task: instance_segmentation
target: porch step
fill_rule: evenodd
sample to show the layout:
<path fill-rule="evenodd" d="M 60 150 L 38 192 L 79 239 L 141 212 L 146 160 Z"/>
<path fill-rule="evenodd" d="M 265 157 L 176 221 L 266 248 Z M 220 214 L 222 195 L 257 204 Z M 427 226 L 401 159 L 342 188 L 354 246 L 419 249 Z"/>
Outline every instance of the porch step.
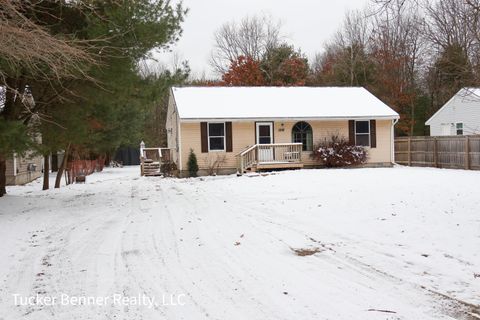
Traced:
<path fill-rule="evenodd" d="M 160 170 L 160 166 L 154 167 L 145 167 L 144 165 L 144 171 L 149 171 Z"/>
<path fill-rule="evenodd" d="M 152 160 L 148 161 L 150 162 L 144 162 L 143 167 L 143 172 L 144 176 L 159 176 L 161 175 L 160 168 L 160 164 L 159 162 L 155 162 Z"/>
<path fill-rule="evenodd" d="M 303 163 L 280 162 L 267 162 L 265 163 L 259 163 L 255 165 L 255 169 L 256 171 L 265 170 L 286 169 L 299 169 L 303 168 Z"/>
<path fill-rule="evenodd" d="M 159 162 L 155 162 L 151 161 L 153 162 L 144 162 L 144 166 L 159 166 L 160 164 Z"/>

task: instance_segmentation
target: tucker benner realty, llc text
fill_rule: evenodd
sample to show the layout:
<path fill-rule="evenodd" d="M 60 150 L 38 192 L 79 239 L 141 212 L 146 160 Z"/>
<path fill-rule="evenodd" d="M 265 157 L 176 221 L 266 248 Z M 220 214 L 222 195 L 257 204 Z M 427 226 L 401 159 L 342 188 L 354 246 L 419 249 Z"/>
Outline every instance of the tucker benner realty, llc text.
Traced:
<path fill-rule="evenodd" d="M 77 296 L 65 294 L 64 293 L 57 296 L 36 295 L 28 296 L 23 296 L 19 294 L 12 294 L 15 305 L 20 306 L 95 306 L 142 306 L 152 308 L 162 306 L 182 306 L 186 304 L 185 300 L 186 296 L 185 294 L 172 295 L 170 294 L 165 294 L 160 297 L 149 296 L 142 294 L 134 296 L 125 296 L 121 294 L 115 294 L 108 296 Z"/>

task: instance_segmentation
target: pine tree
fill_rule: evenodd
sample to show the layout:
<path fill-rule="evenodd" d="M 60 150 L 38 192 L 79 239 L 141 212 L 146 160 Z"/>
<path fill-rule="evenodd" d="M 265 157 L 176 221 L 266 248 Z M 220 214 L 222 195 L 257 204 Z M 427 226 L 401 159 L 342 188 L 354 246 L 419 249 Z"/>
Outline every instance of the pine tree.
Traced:
<path fill-rule="evenodd" d="M 267 50 L 261 62 L 261 68 L 264 73 L 264 75 L 268 86 L 301 86 L 305 85 L 309 70 L 308 61 L 306 57 L 299 51 L 296 51 L 294 47 L 285 43 L 271 48 Z"/>
<path fill-rule="evenodd" d="M 474 77 L 474 70 L 466 52 L 460 45 L 451 45 L 444 49 L 433 65 L 428 75 L 428 84 L 433 97 L 431 114 L 435 113 L 439 108 L 443 105 L 457 92 L 464 87 L 475 86 Z"/>
<path fill-rule="evenodd" d="M 9 55 L 0 55 L 0 86 L 4 85 L 8 88 L 4 108 L 0 108 L 1 121 L 20 121 L 26 125 L 32 115 L 42 115 L 42 124 L 38 127 L 44 137 L 40 150 L 47 155 L 72 145 L 72 149 L 82 149 L 87 156 L 111 153 L 122 144 L 139 143 L 146 119 L 145 105 L 148 97 L 145 93 L 145 86 L 154 86 L 151 82 L 144 83 L 138 62 L 149 57 L 153 49 L 166 48 L 177 41 L 182 31 L 180 25 L 186 13 L 181 4 L 174 5 L 162 0 L 127 0 L 122 2 L 93 0 L 87 1 L 45 0 L 22 8 L 11 12 L 20 12 L 26 16 L 19 21 L 29 20 L 28 27 L 34 31 L 21 34 L 40 33 L 50 44 L 43 50 L 50 54 L 35 55 L 24 60 L 15 46 L 8 47 L 14 54 L 12 59 Z M 27 85 L 31 86 L 36 105 L 25 113 L 22 104 L 14 104 L 13 88 L 17 88 L 22 92 Z M 5 149 L 0 151 L 0 192 L 4 179 L 4 159 L 14 151 Z M 38 47 L 30 49 L 21 37 L 18 41 L 19 48 L 27 47 L 26 53 L 38 53 Z M 86 45 L 85 54 L 81 48 L 74 47 L 77 43 Z M 12 8 L 21 2 L 6 0 Z M 63 58 L 54 60 L 43 58 L 53 56 Z M 64 113 L 65 108 L 73 112 L 68 114 Z M 16 63 L 17 59 L 28 63 Z M 96 52 L 91 57 L 87 52 Z M 0 35 L 8 29 L 1 29 Z M 23 23 L 18 28 L 25 28 Z M 64 41 L 71 38 L 72 42 Z M 37 45 L 38 41 L 31 44 Z"/>

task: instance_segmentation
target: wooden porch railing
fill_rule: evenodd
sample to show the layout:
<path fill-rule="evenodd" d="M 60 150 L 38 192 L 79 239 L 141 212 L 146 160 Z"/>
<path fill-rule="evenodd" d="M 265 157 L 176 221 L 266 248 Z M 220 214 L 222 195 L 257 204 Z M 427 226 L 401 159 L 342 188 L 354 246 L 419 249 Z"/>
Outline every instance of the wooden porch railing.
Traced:
<path fill-rule="evenodd" d="M 159 162 L 160 161 L 162 157 L 162 153 L 161 148 L 143 148 L 140 156 L 145 159 L 149 159 L 155 161 L 155 162 Z"/>
<path fill-rule="evenodd" d="M 161 169 L 162 171 L 162 163 L 165 163 L 171 161 L 171 149 L 165 148 L 149 148 L 141 147 L 140 151 L 141 169 L 141 176 L 148 175 L 158 175 L 162 174 Z"/>
<path fill-rule="evenodd" d="M 257 161 L 257 145 L 253 145 L 245 150 L 239 154 L 239 162 L 240 162 L 239 166 L 239 170 L 242 175 L 246 169 L 253 166 Z"/>
<path fill-rule="evenodd" d="M 257 144 L 249 147 L 237 155 L 239 163 L 238 168 L 241 175 L 248 169 L 258 164 L 272 164 L 279 163 L 277 164 L 294 163 L 301 163 L 302 155 L 302 143 L 279 143 L 275 144 Z"/>

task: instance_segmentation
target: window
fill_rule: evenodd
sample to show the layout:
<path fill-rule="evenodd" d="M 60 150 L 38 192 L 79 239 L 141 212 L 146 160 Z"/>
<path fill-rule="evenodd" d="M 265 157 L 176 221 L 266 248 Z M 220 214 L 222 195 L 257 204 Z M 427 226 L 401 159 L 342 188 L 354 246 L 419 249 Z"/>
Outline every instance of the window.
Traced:
<path fill-rule="evenodd" d="M 224 151 L 225 149 L 225 123 L 208 123 L 208 135 L 209 151 Z"/>
<path fill-rule="evenodd" d="M 463 123 L 456 123 L 456 135 L 463 135 Z"/>
<path fill-rule="evenodd" d="M 300 122 L 296 123 L 292 129 L 292 141 L 295 143 L 302 143 L 302 150 L 305 151 L 312 151 L 313 149 L 313 136 L 312 127 L 306 122 L 301 121 L 303 122 Z"/>
<path fill-rule="evenodd" d="M 355 121 L 355 142 L 357 146 L 370 146 L 370 121 Z"/>

